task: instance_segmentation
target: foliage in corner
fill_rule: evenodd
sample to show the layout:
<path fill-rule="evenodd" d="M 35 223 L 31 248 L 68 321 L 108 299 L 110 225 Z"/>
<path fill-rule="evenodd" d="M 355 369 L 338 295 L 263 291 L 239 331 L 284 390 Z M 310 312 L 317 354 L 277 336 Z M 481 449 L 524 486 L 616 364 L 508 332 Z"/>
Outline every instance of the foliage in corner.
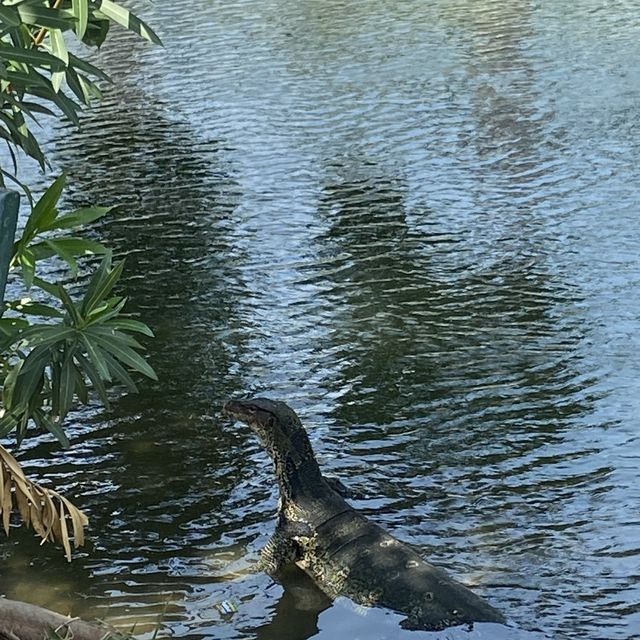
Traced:
<path fill-rule="evenodd" d="M 14 165 L 13 174 L 2 167 L 0 178 L 6 177 L 24 187 L 18 180 L 15 152 L 18 148 L 34 159 L 44 168 L 47 160 L 31 128 L 41 115 L 53 116 L 59 113 L 78 126 L 80 109 L 102 95 L 97 82 L 110 80 L 103 71 L 71 51 L 68 41 L 74 39 L 88 46 L 99 46 L 103 44 L 112 23 L 116 23 L 154 43 L 160 44 L 160 39 L 148 25 L 125 8 L 110 0 L 0 0 L 0 136 L 8 142 Z"/>
<path fill-rule="evenodd" d="M 155 379 L 155 372 L 139 353 L 144 348 L 132 334 L 154 335 L 144 323 L 120 315 L 127 299 L 112 292 L 122 272 L 123 262 L 112 264 L 110 252 L 99 242 L 71 235 L 57 236 L 50 233 L 75 228 L 103 216 L 110 208 L 90 206 L 61 216 L 57 206 L 64 185 L 64 176 L 60 176 L 33 207 L 20 238 L 15 242 L 11 265 L 22 282 L 23 296 L 5 303 L 7 311 L 0 319 L 0 381 L 1 385 L 0 438 L 15 430 L 18 443 L 22 441 L 30 424 L 49 431 L 66 447 L 69 443 L 61 425 L 75 400 L 87 404 L 91 389 L 108 405 L 107 386 L 115 381 L 133 391 L 137 390 L 129 371 L 134 371 Z M 81 298 L 77 301 L 63 284 L 47 282 L 37 274 L 37 262 L 56 256 L 65 261 L 76 274 L 79 257 L 104 254 L 99 266 L 93 273 Z M 46 301 L 35 300 L 27 294 L 33 288 L 45 293 Z M 48 322 L 31 322 L 29 317 L 48 318 Z"/>
<path fill-rule="evenodd" d="M 96 48 L 103 44 L 111 26 L 115 23 L 158 45 L 161 40 L 145 22 L 113 0 L 0 0 L 0 138 L 6 142 L 12 163 L 12 171 L 0 165 L 0 188 L 7 178 L 22 188 L 32 208 L 19 239 L 13 244 L 5 238 L 0 244 L 0 276 L 4 287 L 8 262 L 11 300 L 0 302 L 0 438 L 15 432 L 19 444 L 32 426 L 52 432 L 63 446 L 69 445 L 62 423 L 75 402 L 88 403 L 93 391 L 106 405 L 108 385 L 116 382 L 136 391 L 132 371 L 155 379 L 155 373 L 140 354 L 142 346 L 133 334 L 153 335 L 147 325 L 121 315 L 126 299 L 112 292 L 124 266 L 121 261 L 113 265 L 110 252 L 101 243 L 74 234 L 76 230 L 108 213 L 108 207 L 86 207 L 61 216 L 57 206 L 64 186 L 64 177 L 57 178 L 36 204 L 29 188 L 18 179 L 18 152 L 24 153 L 45 168 L 48 162 L 32 129 L 42 116 L 64 117 L 78 126 L 80 110 L 102 96 L 98 83 L 110 80 L 105 73 L 82 57 L 82 45 Z M 62 543 L 70 560 L 68 521 L 72 523 L 74 544 L 81 544 L 87 518 L 66 499 L 27 480 L 11 453 L 0 446 L 0 513 L 5 531 L 9 531 L 9 514 L 16 506 L 24 521 L 31 524 L 44 540 L 54 539 Z M 84 292 L 42 278 L 37 265 L 42 261 L 61 258 L 75 275 L 88 269 L 82 257 L 103 255 Z"/>

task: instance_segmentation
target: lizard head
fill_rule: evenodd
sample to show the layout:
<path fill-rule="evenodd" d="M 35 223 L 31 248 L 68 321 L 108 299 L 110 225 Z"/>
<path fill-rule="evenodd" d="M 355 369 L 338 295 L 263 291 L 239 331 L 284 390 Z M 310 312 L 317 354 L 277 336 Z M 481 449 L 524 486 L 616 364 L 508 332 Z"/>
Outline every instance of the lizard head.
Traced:
<path fill-rule="evenodd" d="M 269 454 L 277 463 L 285 458 L 291 458 L 301 460 L 308 456 L 313 457 L 307 435 L 296 413 L 284 402 L 261 398 L 239 400 L 229 400 L 224 406 L 223 410 L 225 414 L 248 425 L 257 435 Z"/>

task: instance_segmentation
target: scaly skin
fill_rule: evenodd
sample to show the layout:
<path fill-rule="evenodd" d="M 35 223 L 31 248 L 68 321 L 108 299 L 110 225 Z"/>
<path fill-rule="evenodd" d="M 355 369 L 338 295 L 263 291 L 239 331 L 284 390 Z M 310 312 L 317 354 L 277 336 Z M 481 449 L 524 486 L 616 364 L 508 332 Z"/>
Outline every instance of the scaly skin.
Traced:
<path fill-rule="evenodd" d="M 229 401 L 224 409 L 227 414 L 249 425 L 259 437 L 274 462 L 276 475 L 280 488 L 280 506 L 278 523 L 275 534 L 263 551 L 263 568 L 274 576 L 285 564 L 294 561 L 308 574 L 329 597 L 347 596 L 360 605 L 383 606 L 408 615 L 402 626 L 415 629 L 438 630 L 451 626 L 479 621 L 504 623 L 502 614 L 442 570 L 425 561 L 410 548 L 351 507 L 322 476 L 306 433 L 294 411 L 281 402 L 258 398 L 250 400 Z"/>

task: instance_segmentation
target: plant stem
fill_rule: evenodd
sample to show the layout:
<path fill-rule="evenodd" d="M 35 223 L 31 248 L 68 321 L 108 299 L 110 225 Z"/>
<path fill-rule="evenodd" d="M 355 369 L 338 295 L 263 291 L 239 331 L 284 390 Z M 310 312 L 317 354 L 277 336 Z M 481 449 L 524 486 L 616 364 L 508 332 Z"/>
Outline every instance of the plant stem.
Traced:
<path fill-rule="evenodd" d="M 34 39 L 35 46 L 41 45 L 48 31 L 47 27 L 41 27 L 40 31 L 39 31 Z M 63 1 L 64 0 L 56 0 L 52 8 L 55 9 L 59 8 Z"/>

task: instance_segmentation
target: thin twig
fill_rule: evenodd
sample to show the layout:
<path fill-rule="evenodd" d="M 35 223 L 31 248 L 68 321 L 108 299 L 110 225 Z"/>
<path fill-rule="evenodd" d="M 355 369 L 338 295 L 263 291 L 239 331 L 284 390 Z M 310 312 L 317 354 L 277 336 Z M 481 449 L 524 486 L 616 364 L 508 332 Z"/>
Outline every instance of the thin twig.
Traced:
<path fill-rule="evenodd" d="M 41 27 L 40 31 L 39 31 L 34 39 L 35 46 L 41 45 L 48 31 L 47 27 Z M 52 8 L 54 9 L 58 9 L 64 0 L 56 0 Z"/>

